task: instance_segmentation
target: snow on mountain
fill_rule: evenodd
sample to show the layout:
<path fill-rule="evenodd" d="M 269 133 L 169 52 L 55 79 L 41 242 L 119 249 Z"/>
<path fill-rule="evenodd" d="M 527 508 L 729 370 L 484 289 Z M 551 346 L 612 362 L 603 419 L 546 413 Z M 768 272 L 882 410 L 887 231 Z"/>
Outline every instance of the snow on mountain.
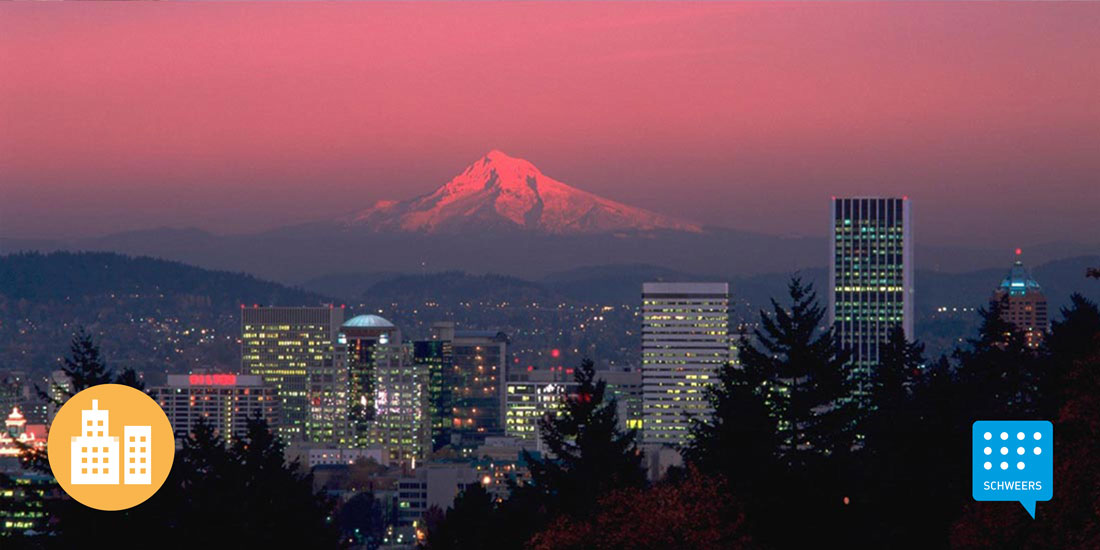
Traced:
<path fill-rule="evenodd" d="M 366 227 L 377 231 L 438 232 L 455 232 L 468 229 L 520 229 L 540 233 L 564 235 L 664 229 L 699 233 L 703 230 L 699 225 L 617 202 L 574 188 L 545 175 L 529 162 L 494 150 L 469 166 L 460 174 L 432 193 L 404 201 L 380 201 L 368 209 L 355 213 L 346 220 L 349 225 Z"/>

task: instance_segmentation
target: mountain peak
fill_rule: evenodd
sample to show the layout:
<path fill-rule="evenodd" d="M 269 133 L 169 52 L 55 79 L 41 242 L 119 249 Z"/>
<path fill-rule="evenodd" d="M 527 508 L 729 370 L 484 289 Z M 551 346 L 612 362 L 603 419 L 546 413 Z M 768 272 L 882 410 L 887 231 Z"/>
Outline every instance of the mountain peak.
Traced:
<path fill-rule="evenodd" d="M 701 232 L 698 225 L 613 201 L 570 186 L 545 175 L 529 161 L 509 155 L 498 149 L 494 149 L 466 167 L 464 171 L 432 193 L 404 201 L 380 201 L 374 206 L 352 216 L 348 223 L 378 230 L 398 230 L 430 233 L 474 229 L 518 229 L 550 234 L 603 233 L 621 231 L 673 230 Z"/>

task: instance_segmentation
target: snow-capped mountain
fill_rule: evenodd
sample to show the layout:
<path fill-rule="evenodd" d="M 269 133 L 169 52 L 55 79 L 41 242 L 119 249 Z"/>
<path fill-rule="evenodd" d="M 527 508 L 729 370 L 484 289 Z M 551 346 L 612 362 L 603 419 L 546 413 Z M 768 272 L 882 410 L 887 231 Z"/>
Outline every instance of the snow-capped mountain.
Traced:
<path fill-rule="evenodd" d="M 572 187 L 545 175 L 529 162 L 494 150 L 469 166 L 460 174 L 432 193 L 403 201 L 380 201 L 368 209 L 352 214 L 346 221 L 349 225 L 360 226 L 379 231 L 400 231 L 430 233 L 453 232 L 468 229 L 517 229 L 555 235 L 603 233 L 622 231 L 672 230 L 697 233 L 703 231 L 699 225 L 617 202 Z"/>

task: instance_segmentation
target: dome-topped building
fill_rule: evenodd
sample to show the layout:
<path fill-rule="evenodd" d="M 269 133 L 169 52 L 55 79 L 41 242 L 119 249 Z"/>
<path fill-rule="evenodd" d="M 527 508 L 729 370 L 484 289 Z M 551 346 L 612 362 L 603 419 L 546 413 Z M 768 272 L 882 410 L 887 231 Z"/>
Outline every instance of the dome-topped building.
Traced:
<path fill-rule="evenodd" d="M 381 316 L 370 314 L 366 314 L 353 317 L 344 323 L 341 327 L 348 328 L 365 328 L 392 329 L 396 327 L 391 322 Z"/>
<path fill-rule="evenodd" d="M 1013 265 L 994 293 L 992 300 L 1004 303 L 1002 317 L 1015 326 L 1026 336 L 1028 346 L 1034 348 L 1039 346 L 1048 329 L 1047 301 L 1039 283 L 1032 277 L 1020 258 L 1022 254 L 1021 249 L 1016 249 L 1016 259 Z"/>

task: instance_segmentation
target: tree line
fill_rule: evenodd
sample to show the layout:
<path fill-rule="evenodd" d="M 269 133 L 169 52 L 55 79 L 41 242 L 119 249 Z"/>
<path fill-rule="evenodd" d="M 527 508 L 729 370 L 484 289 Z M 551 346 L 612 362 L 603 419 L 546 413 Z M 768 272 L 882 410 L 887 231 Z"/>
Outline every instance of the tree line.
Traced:
<path fill-rule="evenodd" d="M 468 487 L 449 510 L 430 519 L 426 547 L 432 550 L 521 549 L 539 550 L 720 549 L 835 547 L 861 548 L 1068 549 L 1100 548 L 1100 523 L 1095 511 L 1100 498 L 1100 312 L 1095 304 L 1076 294 L 1039 349 L 1028 348 L 1024 335 L 1002 317 L 1004 302 L 993 302 L 981 312 L 981 329 L 950 356 L 925 358 L 923 345 L 894 330 L 881 350 L 879 363 L 862 385 L 845 373 L 849 356 L 830 329 L 821 327 L 824 314 L 811 287 L 794 278 L 790 283 L 788 301 L 761 312 L 759 328 L 741 338 L 738 364 L 725 365 L 709 394 L 713 415 L 693 419 L 692 438 L 680 451 L 685 463 L 655 483 L 647 483 L 634 431 L 619 431 L 614 401 L 607 398 L 588 361 L 575 370 L 579 391 L 566 399 L 560 415 L 541 420 L 542 437 L 553 458 L 525 457 L 531 469 L 531 482 L 512 488 L 511 497 L 495 502 L 481 486 Z M 1055 425 L 1055 495 L 1041 505 L 1034 521 L 1017 502 L 972 502 L 970 494 L 970 428 L 975 420 L 1050 419 Z"/>

